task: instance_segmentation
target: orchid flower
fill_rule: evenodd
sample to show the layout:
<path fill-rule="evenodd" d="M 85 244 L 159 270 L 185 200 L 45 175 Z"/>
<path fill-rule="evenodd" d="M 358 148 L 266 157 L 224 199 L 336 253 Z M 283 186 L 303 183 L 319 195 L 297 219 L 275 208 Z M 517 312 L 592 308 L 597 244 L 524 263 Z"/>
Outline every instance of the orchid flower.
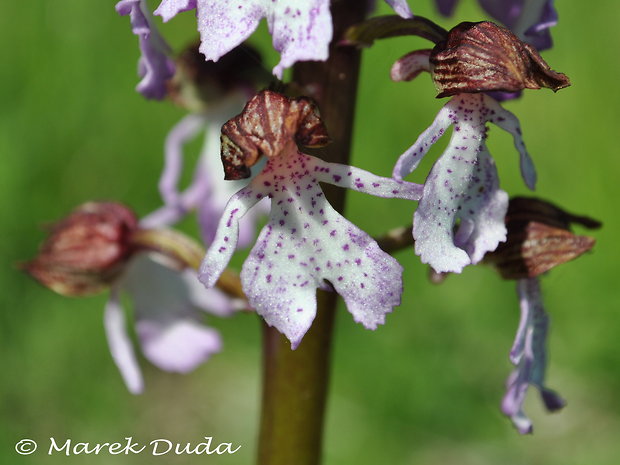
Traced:
<path fill-rule="evenodd" d="M 231 0 L 227 1 L 209 0 L 163 0 L 154 13 L 167 21 L 181 12 L 195 9 L 202 42 L 200 48 L 206 59 L 216 61 L 245 40 L 254 32 L 262 18 L 266 18 L 270 32 L 273 37 L 273 46 L 281 55 L 281 59 L 272 72 L 281 80 L 284 69 L 288 68 L 298 61 L 314 60 L 323 61 L 328 58 L 330 42 L 333 34 L 329 0 L 310 0 L 303 2 L 292 0 Z M 405 0 L 386 0 L 402 17 L 410 17 L 411 13 Z"/>
<path fill-rule="evenodd" d="M 231 117 L 238 113 L 257 87 L 264 81 L 266 72 L 262 68 L 258 52 L 246 45 L 239 46 L 222 58 L 218 63 L 206 62 L 197 49 L 196 43 L 182 51 L 177 60 L 176 73 L 168 85 L 171 99 L 191 112 L 171 129 L 166 139 L 164 165 L 159 184 L 159 189 L 165 205 L 140 220 L 144 228 L 157 228 L 170 226 L 178 222 L 190 212 L 196 209 L 204 243 L 210 244 L 213 239 L 217 223 L 230 196 L 245 184 L 240 182 L 226 182 L 220 159 L 220 145 L 219 141 L 221 126 Z M 205 139 L 199 159 L 194 170 L 194 177 L 189 187 L 181 192 L 180 185 L 185 145 L 204 131 Z M 246 247 L 254 237 L 257 220 L 266 214 L 268 209 L 264 202 L 242 223 L 240 247 Z"/>
<path fill-rule="evenodd" d="M 116 5 L 117 12 L 122 16 L 129 15 L 133 33 L 138 36 L 141 52 L 138 68 L 138 74 L 142 79 L 135 89 L 149 99 L 163 99 L 167 94 L 166 81 L 174 75 L 174 62 L 169 58 L 170 48 L 153 25 L 151 16 L 144 0 L 121 0 Z"/>
<path fill-rule="evenodd" d="M 537 48 L 540 52 L 552 47 L 552 41 L 549 29 L 557 24 L 558 16 L 554 6 L 554 0 L 479 0 L 480 5 L 490 16 L 499 21 L 507 27 L 521 39 Z M 437 6 L 441 14 L 448 16 L 452 15 L 458 0 L 436 0 Z"/>
<path fill-rule="evenodd" d="M 143 389 L 143 380 L 126 327 L 125 316 L 120 301 L 120 292 L 126 292 L 132 300 L 135 308 L 136 331 L 141 348 L 147 359 L 163 370 L 185 373 L 191 371 L 221 349 L 221 341 L 218 332 L 201 323 L 200 309 L 217 316 L 227 316 L 240 307 L 240 301 L 231 298 L 218 289 L 206 289 L 198 282 L 195 270 L 190 269 L 189 263 L 198 261 L 202 249 L 184 236 L 169 230 L 146 230 L 141 228 L 135 215 L 125 206 L 114 203 L 91 203 L 78 207 L 72 214 L 54 226 L 37 257 L 25 265 L 26 271 L 45 286 L 65 296 L 85 296 L 110 288 L 110 298 L 105 308 L 104 325 L 112 356 L 130 392 L 139 394 Z"/>
<path fill-rule="evenodd" d="M 401 179 L 416 169 L 432 145 L 440 139 L 451 125 L 454 129 L 449 144 L 431 170 L 423 187 L 423 193 L 419 205 L 414 214 L 413 231 L 416 252 L 424 263 L 430 264 L 436 272 L 461 272 L 466 265 L 478 263 L 486 253 L 495 249 L 499 243 L 506 239 L 504 220 L 508 205 L 508 194 L 499 188 L 499 182 L 496 166 L 486 145 L 487 122 L 492 122 L 512 135 L 520 155 L 521 172 L 527 186 L 533 190 L 536 179 L 534 167 L 523 142 L 518 121 L 514 115 L 501 107 L 493 98 L 481 93 L 477 94 L 460 94 L 452 98 L 440 111 L 432 125 L 422 133 L 413 145 L 400 156 L 393 173 L 395 179 Z M 454 233 L 455 224 L 459 226 Z"/>
<path fill-rule="evenodd" d="M 451 30 L 446 40 L 434 49 L 411 52 L 396 62 L 392 69 L 392 79 L 396 81 L 409 81 L 424 71 L 432 72 L 432 77 L 440 93 L 438 97 L 452 96 L 451 100 L 442 108 L 430 127 L 421 134 L 414 144 L 401 155 L 394 168 L 394 179 L 401 179 L 416 169 L 433 144 L 453 125 L 454 129 L 448 146 L 433 167 L 426 180 L 419 206 L 414 215 L 413 232 L 416 253 L 437 272 L 461 272 L 466 265 L 478 263 L 486 253 L 494 250 L 507 237 L 504 219 L 508 206 L 508 195 L 500 189 L 497 169 L 486 145 L 487 123 L 493 123 L 511 134 L 520 157 L 521 175 L 529 188 L 534 190 L 536 179 L 533 163 L 525 147 L 518 119 L 484 91 L 516 91 L 526 88 L 551 87 L 555 90 L 569 85 L 566 76 L 552 71 L 532 47 L 523 43 L 510 32 L 489 22 L 476 23 L 462 23 Z"/>
<path fill-rule="evenodd" d="M 544 385 L 547 357 L 545 347 L 549 323 L 549 319 L 542 303 L 538 278 L 526 278 L 518 280 L 517 289 L 520 301 L 521 315 L 519 326 L 509 358 L 516 368 L 507 380 L 507 391 L 502 402 L 502 410 L 504 414 L 510 417 L 517 430 L 522 434 L 531 433 L 533 429 L 532 423 L 523 410 L 523 405 L 529 385 L 537 387 L 547 410 L 552 412 L 560 409 L 565 406 L 565 401 L 556 393 Z"/>
<path fill-rule="evenodd" d="M 375 329 L 399 302 L 402 289 L 402 268 L 394 258 L 382 251 L 371 237 L 336 212 L 326 200 L 319 183 L 324 182 L 382 197 L 417 200 L 421 193 L 418 185 L 376 176 L 354 167 L 326 162 L 298 151 L 296 143 L 305 146 L 322 146 L 329 140 L 313 104 L 306 98 L 291 100 L 275 92 L 265 91 L 255 96 L 246 106 L 242 114 L 228 122 L 222 129 L 223 157 L 228 178 L 247 176 L 247 170 L 263 153 L 268 159 L 266 165 L 248 184 L 231 198 L 221 219 L 216 236 L 200 268 L 199 278 L 208 287 L 212 287 L 235 251 L 239 233 L 239 219 L 263 197 L 271 198 L 272 206 L 269 219 L 243 266 L 241 276 L 242 286 L 249 303 L 270 326 L 274 326 L 290 340 L 293 348 L 297 347 L 314 319 L 316 311 L 316 288 L 330 288 L 326 281 L 343 297 L 355 320 L 369 329 Z"/>

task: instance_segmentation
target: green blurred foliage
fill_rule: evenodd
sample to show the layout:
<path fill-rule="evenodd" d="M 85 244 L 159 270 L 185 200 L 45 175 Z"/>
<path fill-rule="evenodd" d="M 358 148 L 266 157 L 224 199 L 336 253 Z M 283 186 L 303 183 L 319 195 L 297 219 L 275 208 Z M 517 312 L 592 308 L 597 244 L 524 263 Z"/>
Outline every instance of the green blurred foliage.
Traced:
<path fill-rule="evenodd" d="M 260 333 L 257 318 L 249 314 L 210 322 L 222 331 L 227 349 L 189 376 L 162 373 L 141 359 L 146 379 L 146 394 L 134 397 L 127 392 L 109 355 L 102 327 L 103 296 L 85 299 L 66 299 L 45 290 L 17 270 L 16 264 L 34 255 L 44 232 L 39 227 L 64 215 L 80 202 L 96 199 L 122 200 L 143 215 L 160 205 L 156 185 L 162 162 L 162 144 L 167 131 L 184 113 L 168 103 L 148 102 L 134 91 L 138 50 L 127 19 L 116 16 L 112 2 L 63 1 L 5 2 L 0 20 L 0 152 L 4 161 L 0 174 L 2 317 L 0 347 L 2 364 L 0 462 L 19 464 L 151 464 L 246 464 L 252 461 L 256 440 L 260 390 Z M 426 281 L 427 270 L 408 249 L 397 256 L 406 269 L 404 302 L 375 333 L 363 330 L 342 308 L 338 317 L 326 439 L 326 464 L 443 464 L 616 465 L 620 457 L 620 401 L 619 293 L 614 272 L 620 262 L 618 243 L 619 160 L 616 138 L 620 124 L 619 95 L 620 5 L 614 0 L 591 2 L 557 2 L 561 22 L 552 30 L 556 46 L 543 54 L 552 67 L 569 75 L 574 86 L 557 93 L 535 90 L 506 106 L 520 117 L 526 142 L 539 170 L 539 195 L 575 212 L 604 220 L 594 252 L 558 269 L 542 279 L 546 303 L 552 317 L 548 382 L 569 400 L 563 412 L 547 416 L 535 392 L 531 391 L 526 408 L 535 421 L 535 435 L 521 438 L 499 412 L 504 380 L 511 369 L 507 356 L 519 318 L 514 283 L 501 281 L 493 271 L 476 266 L 436 287 Z M 395 160 L 430 122 L 443 102 L 435 99 L 431 80 L 423 76 L 411 83 L 392 83 L 388 73 L 393 61 L 409 51 L 429 45 L 417 37 L 381 41 L 364 53 L 353 158 L 357 166 L 388 176 Z M 46 456 L 49 437 L 95 443 L 121 440 L 128 435 L 143 443 L 157 438 L 196 443 L 206 436 L 243 446 L 236 455 L 216 457 L 172 456 Z M 347 209 L 351 220 L 374 235 L 411 221 L 412 205 L 352 193 Z M 502 187 L 512 195 L 526 193 L 510 138 L 494 128 L 488 141 L 501 173 Z M 449 27 L 460 21 L 484 18 L 474 0 L 463 0 L 454 19 L 439 18 L 428 0 L 410 1 L 415 11 Z M 184 14 L 161 28 L 176 49 L 196 37 L 193 14 Z M 40 441 L 40 451 L 29 457 L 19 457 L 12 448 L 21 437 Z M 252 40 L 262 48 L 269 67 L 277 61 L 264 26 Z M 190 145 L 195 157 L 200 143 Z M 190 220 L 183 227 L 196 230 Z"/>

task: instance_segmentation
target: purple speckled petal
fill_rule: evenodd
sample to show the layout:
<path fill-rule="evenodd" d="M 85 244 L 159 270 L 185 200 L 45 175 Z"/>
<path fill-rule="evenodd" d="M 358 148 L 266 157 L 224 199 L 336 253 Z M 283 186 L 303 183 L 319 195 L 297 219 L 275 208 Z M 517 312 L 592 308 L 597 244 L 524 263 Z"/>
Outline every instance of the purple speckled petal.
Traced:
<path fill-rule="evenodd" d="M 458 0 L 435 0 L 437 8 L 442 15 L 447 16 L 451 16 L 454 12 L 455 7 L 458 2 Z"/>
<path fill-rule="evenodd" d="M 507 390 L 502 403 L 502 410 L 504 414 L 510 417 L 518 431 L 522 434 L 531 433 L 533 429 L 531 421 L 525 414 L 523 410 L 523 405 L 529 385 L 536 386 L 540 391 L 544 404 L 549 411 L 557 410 L 565 406 L 565 401 L 557 394 L 544 386 L 544 381 L 546 365 L 546 352 L 545 347 L 549 320 L 542 303 L 538 278 L 519 279 L 517 287 L 520 300 L 521 316 L 519 326 L 513 346 L 510 353 L 511 362 L 517 367 L 511 374 L 507 381 Z"/>
<path fill-rule="evenodd" d="M 221 342 L 218 332 L 200 324 L 200 314 L 194 304 L 199 303 L 210 307 L 209 302 L 213 301 L 213 313 L 223 315 L 230 314 L 232 307 L 224 302 L 220 291 L 201 287 L 194 271 L 180 272 L 154 260 L 152 256 L 140 255 L 133 259 L 123 277 L 121 285 L 131 296 L 134 302 L 136 317 L 136 330 L 145 356 L 154 364 L 164 370 L 185 373 L 191 371 L 221 349 Z"/>
<path fill-rule="evenodd" d="M 558 20 L 558 16 L 553 4 L 553 0 L 534 0 L 530 1 L 520 0 L 479 0 L 482 7 L 495 19 L 501 22 L 510 29 L 523 40 L 531 44 L 539 50 L 544 50 L 550 48 L 552 44 L 549 28 L 556 25 Z"/>
<path fill-rule="evenodd" d="M 485 143 L 487 122 L 495 119 L 497 102 L 483 94 L 462 94 L 456 96 L 443 107 L 432 126 L 423 133 L 413 146 L 401 156 L 394 170 L 394 175 L 397 179 L 414 170 L 430 147 L 445 131 L 450 124 L 454 124 L 454 130 L 447 148 L 433 167 L 425 183 L 421 201 L 414 215 L 413 231 L 416 252 L 424 263 L 428 263 L 438 272 L 461 272 L 466 265 L 479 262 L 486 252 L 494 250 L 506 237 L 504 218 L 508 204 L 508 195 L 499 188 L 497 171 Z M 461 222 L 455 235 L 453 230 L 457 221 Z"/>
<path fill-rule="evenodd" d="M 494 114 L 488 119 L 499 127 L 510 133 L 513 137 L 515 147 L 520 155 L 520 167 L 522 176 L 527 186 L 531 189 L 535 189 L 536 179 L 537 178 L 535 168 L 532 160 L 528 153 L 523 140 L 519 121 L 515 115 L 509 111 L 502 108 L 500 104 L 492 98 L 485 98 L 485 104 Z"/>
<path fill-rule="evenodd" d="M 252 182 L 253 186 L 269 188 L 272 199 L 272 208 L 268 224 L 264 228 L 243 267 L 241 277 L 244 291 L 250 303 L 269 325 L 274 326 L 290 340 L 293 348 L 297 347 L 315 317 L 316 307 L 316 289 L 323 286 L 325 280 L 329 281 L 337 292 L 342 295 L 355 320 L 371 330 L 384 323 L 385 317 L 399 303 L 402 290 L 402 268 L 395 259 L 381 250 L 373 239 L 336 212 L 327 202 L 318 181 L 328 182 L 381 196 L 411 198 L 420 193 L 418 188 L 408 189 L 408 184 L 372 175 L 364 171 L 342 165 L 330 164 L 299 152 L 268 161 L 266 168 Z"/>
<path fill-rule="evenodd" d="M 301 60 L 325 60 L 328 56 L 328 47 L 332 37 L 332 23 L 328 0 L 311 0 L 301 3 L 296 0 L 231 0 L 224 2 L 213 0 L 198 0 L 198 26 L 201 36 L 200 50 L 208 60 L 216 61 L 222 56 L 249 37 L 256 28 L 262 18 L 266 17 L 273 40 L 274 48 L 281 53 L 281 61 L 273 70 L 274 74 L 281 79 L 284 69 Z"/>
<path fill-rule="evenodd" d="M 385 321 L 385 315 L 400 303 L 402 269 L 396 260 L 381 250 L 373 239 L 337 213 L 326 200 L 319 184 L 325 182 L 382 197 L 416 200 L 420 198 L 422 186 L 379 176 L 348 166 L 324 162 L 316 158 L 293 151 L 268 160 L 266 166 L 251 182 L 249 186 L 233 196 L 221 220 L 216 237 L 201 267 L 201 281 L 211 287 L 230 259 L 236 245 L 239 218 L 260 199 L 266 196 L 271 197 L 271 211 L 268 223 L 263 229 L 242 270 L 241 277 L 243 288 L 250 304 L 266 321 L 284 334 L 295 349 L 314 320 L 316 309 L 316 288 L 325 288 L 327 281 L 342 295 L 355 320 L 372 330 Z"/>
<path fill-rule="evenodd" d="M 121 306 L 117 288 L 113 286 L 110 297 L 105 307 L 104 316 L 104 326 L 111 354 L 129 391 L 134 394 L 138 394 L 143 392 L 144 385 L 142 375 L 136 359 L 131 340 L 127 332 L 124 312 Z"/>
<path fill-rule="evenodd" d="M 403 81 L 411 81 L 423 71 L 430 72 L 431 68 L 429 59 L 431 50 L 416 50 L 405 55 L 395 62 L 391 69 L 391 79 L 396 82 Z"/>
<path fill-rule="evenodd" d="M 168 57 L 169 47 L 151 23 L 146 5 L 143 0 L 122 0 L 116 4 L 116 11 L 121 15 L 130 15 L 130 19 L 133 33 L 138 36 L 141 52 L 139 63 L 139 74 L 142 79 L 135 89 L 147 98 L 154 99 L 163 99 L 167 92 L 166 81 L 172 77 L 175 69 L 173 61 Z"/>
<path fill-rule="evenodd" d="M 393 177 L 398 180 L 402 180 L 406 176 L 415 170 L 433 144 L 442 137 L 447 129 L 453 122 L 453 111 L 451 107 L 446 104 L 439 112 L 430 127 L 425 130 L 418 138 L 415 143 L 400 156 L 393 170 Z"/>
<path fill-rule="evenodd" d="M 413 15 L 406 0 L 385 0 L 394 10 L 397 14 L 404 18 L 412 18 Z"/>
<path fill-rule="evenodd" d="M 191 10 L 196 8 L 197 4 L 196 0 L 163 0 L 154 12 L 154 16 L 155 15 L 161 16 L 164 22 L 167 22 L 179 13 Z"/>
<path fill-rule="evenodd" d="M 248 210 L 268 194 L 266 190 L 262 189 L 254 183 L 242 189 L 231 197 L 221 217 L 215 237 L 200 267 L 199 278 L 202 283 L 208 287 L 213 287 L 221 274 L 226 267 L 235 251 L 239 240 L 239 219 L 244 216 Z"/>

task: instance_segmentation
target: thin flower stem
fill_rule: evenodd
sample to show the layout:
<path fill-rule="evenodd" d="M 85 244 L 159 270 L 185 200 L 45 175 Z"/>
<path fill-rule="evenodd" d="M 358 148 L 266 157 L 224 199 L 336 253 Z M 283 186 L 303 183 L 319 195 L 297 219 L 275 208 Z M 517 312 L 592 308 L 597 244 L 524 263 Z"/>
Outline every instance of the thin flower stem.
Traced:
<path fill-rule="evenodd" d="M 319 291 L 317 297 L 317 315 L 311 329 L 296 350 L 292 351 L 288 342 L 275 329 L 264 327 L 263 398 L 258 454 L 258 465 L 319 465 L 322 455 L 322 436 L 328 384 L 332 331 L 337 301 L 337 294 Z M 353 47 L 337 47 L 338 40 L 349 26 L 363 20 L 368 2 L 356 0 L 332 0 L 331 7 L 334 29 L 334 39 L 330 48 L 330 58 L 325 62 L 307 62 L 294 65 L 294 80 L 304 91 L 318 103 L 322 119 L 326 124 L 332 143 L 318 153 L 321 158 L 329 162 L 348 163 L 351 143 L 361 53 Z M 327 198 L 336 210 L 342 212 L 345 204 L 345 191 L 325 184 L 324 189 Z"/>

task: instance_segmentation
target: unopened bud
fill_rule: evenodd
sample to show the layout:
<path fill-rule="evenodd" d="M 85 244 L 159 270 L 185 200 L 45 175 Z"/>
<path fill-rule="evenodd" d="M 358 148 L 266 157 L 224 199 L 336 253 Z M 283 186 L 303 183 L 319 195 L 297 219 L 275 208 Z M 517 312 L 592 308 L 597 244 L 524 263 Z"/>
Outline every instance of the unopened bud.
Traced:
<path fill-rule="evenodd" d="M 24 265 L 24 269 L 33 277 L 47 287 L 60 294 L 68 296 L 79 296 L 93 294 L 105 289 L 121 272 L 124 264 L 132 253 L 131 236 L 139 225 L 133 212 L 124 206 L 116 203 L 97 203 L 93 202 L 81 205 L 66 218 L 52 226 L 49 237 L 44 242 L 37 257 Z"/>
<path fill-rule="evenodd" d="M 492 91 L 515 92 L 526 88 L 531 89 L 549 88 L 555 91 L 570 85 L 570 81 L 564 74 L 553 71 L 542 58 L 535 48 L 523 42 L 509 30 L 489 22 L 481 22 L 477 23 L 463 22 L 450 31 L 446 40 L 436 45 L 431 54 L 430 60 L 434 82 L 439 92 L 438 98 L 463 93 L 486 92 Z"/>
<path fill-rule="evenodd" d="M 578 223 L 589 228 L 600 227 L 600 223 L 590 218 L 573 215 L 548 202 L 537 199 L 520 197 L 511 199 L 506 219 L 506 225 L 508 230 L 507 241 L 503 243 L 493 252 L 485 255 L 485 261 L 494 265 L 504 279 L 518 279 L 535 277 L 577 257 L 592 249 L 595 243 L 595 238 L 575 235 L 569 229 L 572 223 Z"/>

